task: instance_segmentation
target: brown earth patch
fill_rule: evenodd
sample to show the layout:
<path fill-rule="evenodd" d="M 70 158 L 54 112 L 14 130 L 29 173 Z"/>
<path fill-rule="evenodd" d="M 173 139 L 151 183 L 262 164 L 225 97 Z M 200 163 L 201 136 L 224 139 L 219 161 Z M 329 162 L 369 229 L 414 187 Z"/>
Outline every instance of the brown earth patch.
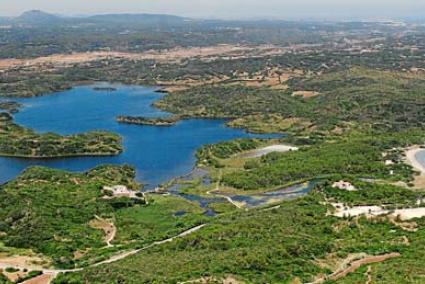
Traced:
<path fill-rule="evenodd" d="M 388 218 L 392 224 L 396 225 L 397 226 L 406 231 L 411 232 L 416 232 L 418 229 L 418 225 L 416 222 L 412 221 L 411 222 L 398 220 L 396 217 L 392 216 L 388 216 Z"/>
<path fill-rule="evenodd" d="M 53 274 L 43 274 L 38 276 L 23 282 L 21 283 L 24 284 L 48 284 L 54 279 L 55 275 Z"/>
<path fill-rule="evenodd" d="M 320 93 L 319 92 L 311 91 L 296 91 L 292 93 L 292 95 L 293 97 L 300 96 L 304 98 L 309 98 L 314 97 L 320 95 Z"/>
<path fill-rule="evenodd" d="M 245 283 L 238 280 L 232 276 L 227 276 L 226 278 L 222 279 L 218 279 L 214 277 L 204 277 L 197 279 L 187 281 L 183 282 L 179 282 L 178 284 L 187 284 L 191 283 L 204 284 L 216 283 L 229 284 L 241 284 Z"/>
<path fill-rule="evenodd" d="M 104 240 L 109 248 L 113 245 L 111 243 L 115 237 L 116 233 L 116 228 L 112 221 L 101 218 L 99 216 L 95 216 L 95 217 L 96 218 L 91 221 L 90 220 L 89 226 L 96 229 L 100 229 L 104 231 L 105 235 Z"/>
<path fill-rule="evenodd" d="M 30 270 L 40 270 L 44 268 L 42 267 L 48 265 L 48 262 L 46 260 L 36 256 L 1 256 L 0 254 L 0 269 L 5 269 L 3 268 L 11 267 L 23 269 L 25 268 Z"/>
<path fill-rule="evenodd" d="M 355 271 L 356 270 L 360 267 L 365 264 L 369 264 L 382 262 L 388 259 L 397 257 L 402 256 L 398 253 L 392 253 L 383 255 L 375 256 L 371 256 L 363 258 L 364 259 L 357 260 L 349 264 L 349 267 L 341 271 L 338 271 L 332 274 L 329 278 L 329 279 L 333 280 L 337 280 L 344 277 L 348 274 Z"/>
<path fill-rule="evenodd" d="M 3 270 L 3 275 L 7 277 L 10 281 L 15 282 L 20 278 L 26 277 L 25 276 L 29 273 L 27 272 L 19 271 L 11 273 L 4 271 Z M 1 270 L 0 272 L 1 274 Z"/>
<path fill-rule="evenodd" d="M 340 260 L 333 255 L 329 255 L 325 260 L 316 260 L 315 262 L 320 266 L 326 268 L 333 268 L 337 267 L 334 273 L 326 276 L 320 276 L 315 279 L 311 284 L 319 284 L 329 280 L 335 281 L 344 277 L 350 273 L 355 271 L 363 265 L 382 262 L 388 259 L 397 257 L 402 256 L 398 253 L 392 253 L 381 255 L 375 256 L 371 256 L 364 253 L 360 253 L 356 254 L 349 254 L 346 259 Z"/>
<path fill-rule="evenodd" d="M 287 118 L 282 116 L 278 114 L 273 114 L 263 115 L 259 114 L 257 115 L 251 115 L 235 119 L 227 123 L 228 126 L 236 128 L 245 128 L 252 132 L 259 133 L 270 133 L 274 132 L 277 133 L 281 132 L 285 132 L 291 129 L 299 131 L 308 129 L 313 124 L 306 119 L 293 117 L 294 118 Z"/>
<path fill-rule="evenodd" d="M 74 64 L 107 59 L 147 60 L 155 60 L 159 62 L 171 62 L 194 57 L 203 58 L 210 58 L 214 56 L 226 56 L 230 58 L 242 58 L 256 54 L 259 56 L 266 56 L 270 54 L 282 54 L 292 51 L 287 48 L 281 48 L 271 45 L 246 46 L 242 45 L 217 45 L 206 47 L 193 47 L 187 48 L 177 47 L 172 49 L 156 50 L 151 50 L 137 53 L 112 51 L 108 52 L 106 51 L 86 52 L 66 54 L 55 54 L 43 57 L 24 59 L 0 59 L 0 70 L 6 70 L 11 68 L 41 66 L 49 66 L 52 68 L 62 66 L 68 66 Z"/>

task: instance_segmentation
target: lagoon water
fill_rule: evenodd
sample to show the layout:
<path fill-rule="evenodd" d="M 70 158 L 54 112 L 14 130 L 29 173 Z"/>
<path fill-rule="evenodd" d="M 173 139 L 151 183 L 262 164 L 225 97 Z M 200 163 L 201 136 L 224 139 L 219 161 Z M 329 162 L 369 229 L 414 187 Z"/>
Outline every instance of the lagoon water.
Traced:
<path fill-rule="evenodd" d="M 195 150 L 205 144 L 245 137 L 259 137 L 259 135 L 250 134 L 238 129 L 225 128 L 224 120 L 193 119 L 182 121 L 171 127 L 148 126 L 120 124 L 115 121 L 115 117 L 119 115 L 128 115 L 154 117 L 168 115 L 153 107 L 152 103 L 161 98 L 162 94 L 155 92 L 155 89 L 136 86 L 113 85 L 118 90 L 114 91 L 95 91 L 92 86 L 79 86 L 70 90 L 36 98 L 15 100 L 25 105 L 14 117 L 16 122 L 26 127 L 32 128 L 39 132 L 54 132 L 62 134 L 74 134 L 94 130 L 105 130 L 117 133 L 123 137 L 124 151 L 121 155 L 110 157 L 84 157 L 57 159 L 42 159 L 0 158 L 0 184 L 15 177 L 28 166 L 39 165 L 73 171 L 84 171 L 101 164 L 129 164 L 135 166 L 137 170 L 137 180 L 144 182 L 149 189 L 174 177 L 188 173 L 195 164 Z M 103 87 L 112 85 L 105 84 L 99 84 Z"/>
<path fill-rule="evenodd" d="M 425 166 L 425 150 L 418 152 L 416 156 L 417 161 L 422 165 L 423 165 L 424 168 Z"/>

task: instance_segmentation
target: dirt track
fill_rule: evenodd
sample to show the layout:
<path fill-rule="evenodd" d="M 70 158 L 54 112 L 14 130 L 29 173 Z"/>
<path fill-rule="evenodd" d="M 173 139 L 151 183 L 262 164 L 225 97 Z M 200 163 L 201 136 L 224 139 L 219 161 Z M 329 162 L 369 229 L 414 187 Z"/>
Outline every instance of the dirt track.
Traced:
<path fill-rule="evenodd" d="M 362 259 L 351 262 L 348 267 L 340 271 L 338 271 L 332 274 L 329 278 L 329 279 L 333 280 L 337 280 L 344 277 L 348 274 L 355 271 L 356 270 L 361 266 L 367 264 L 377 263 L 382 262 L 388 259 L 396 257 L 398 257 L 401 255 L 398 253 L 390 253 L 383 255 L 366 257 Z"/>
<path fill-rule="evenodd" d="M 328 280 L 332 280 L 335 281 L 342 278 L 346 277 L 350 273 L 355 271 L 363 265 L 377 263 L 385 261 L 389 259 L 402 256 L 398 253 L 391 253 L 382 255 L 374 256 L 369 256 L 365 255 L 360 259 L 356 260 L 352 260 L 353 256 L 350 256 L 342 262 L 341 267 L 331 274 L 327 276 L 318 279 L 308 284 L 319 284 L 324 282 Z M 369 274 L 368 278 L 372 277 Z"/>
<path fill-rule="evenodd" d="M 14 262 L 10 261 L 3 261 L 0 258 L 0 268 L 4 268 L 11 267 L 17 268 L 21 270 L 25 269 L 32 270 L 39 270 L 43 272 L 43 275 L 34 278 L 26 281 L 25 284 L 47 284 L 51 282 L 59 273 L 76 272 L 84 270 L 84 268 L 70 269 L 66 270 L 52 269 L 45 269 L 38 266 L 32 266 L 21 261 L 19 263 L 14 260 Z M 207 224 L 203 224 L 187 230 L 173 237 L 168 238 L 161 241 L 155 242 L 140 249 L 123 252 L 113 256 L 108 259 L 94 264 L 89 267 L 94 267 L 106 264 L 115 262 L 136 254 L 140 252 L 148 249 L 152 247 L 166 243 L 171 242 L 176 239 L 184 237 L 193 233 L 203 228 Z M 26 257 L 12 257 L 9 259 L 15 259 L 24 258 Z M 28 282 L 33 280 L 35 282 Z"/>

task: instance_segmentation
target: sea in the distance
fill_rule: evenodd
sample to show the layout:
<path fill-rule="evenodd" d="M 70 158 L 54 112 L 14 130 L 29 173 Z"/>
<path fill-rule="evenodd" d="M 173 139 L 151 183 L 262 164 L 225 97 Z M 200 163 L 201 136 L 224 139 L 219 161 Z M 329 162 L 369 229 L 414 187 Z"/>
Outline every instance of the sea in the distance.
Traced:
<path fill-rule="evenodd" d="M 183 175 L 191 171 L 195 163 L 195 151 L 203 145 L 237 138 L 250 137 L 266 137 L 259 135 L 251 134 L 239 129 L 226 128 L 224 120 L 200 119 L 191 119 L 178 122 L 175 126 L 167 127 L 120 124 L 115 121 L 115 117 L 119 115 L 127 115 L 153 117 L 168 115 L 151 105 L 164 94 L 156 93 L 154 88 L 123 85 L 111 85 L 102 83 L 95 85 L 89 85 L 76 87 L 70 90 L 35 98 L 14 100 L 24 104 L 19 113 L 14 114 L 15 123 L 31 128 L 39 132 L 53 132 L 65 135 L 97 130 L 105 130 L 117 133 L 123 137 L 124 152 L 118 156 L 106 157 L 85 157 L 50 159 L 29 159 L 0 157 L 0 184 L 14 178 L 27 167 L 37 165 L 79 172 L 88 170 L 101 164 L 129 164 L 135 166 L 137 170 L 137 180 L 144 183 L 148 188 L 154 187 L 174 177 Z M 94 86 L 114 87 L 117 91 L 94 90 Z"/>
<path fill-rule="evenodd" d="M 424 167 L 425 167 L 425 149 L 421 151 L 419 151 L 416 155 L 416 157 L 415 157 L 420 164 Z"/>

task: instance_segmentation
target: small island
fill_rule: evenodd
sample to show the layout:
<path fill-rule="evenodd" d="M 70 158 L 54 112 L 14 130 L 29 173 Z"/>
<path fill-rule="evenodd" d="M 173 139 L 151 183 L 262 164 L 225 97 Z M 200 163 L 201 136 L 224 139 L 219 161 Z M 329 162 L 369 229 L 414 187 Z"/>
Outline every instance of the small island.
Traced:
<path fill-rule="evenodd" d="M 115 119 L 120 123 L 134 124 L 141 125 L 164 126 L 170 126 L 175 125 L 180 118 L 177 116 L 166 117 L 154 118 L 139 117 L 127 116 L 119 116 Z"/>
<path fill-rule="evenodd" d="M 111 87 L 101 87 L 97 86 L 99 87 L 94 87 L 93 90 L 96 91 L 101 91 L 112 92 L 117 91 L 117 88 Z"/>

